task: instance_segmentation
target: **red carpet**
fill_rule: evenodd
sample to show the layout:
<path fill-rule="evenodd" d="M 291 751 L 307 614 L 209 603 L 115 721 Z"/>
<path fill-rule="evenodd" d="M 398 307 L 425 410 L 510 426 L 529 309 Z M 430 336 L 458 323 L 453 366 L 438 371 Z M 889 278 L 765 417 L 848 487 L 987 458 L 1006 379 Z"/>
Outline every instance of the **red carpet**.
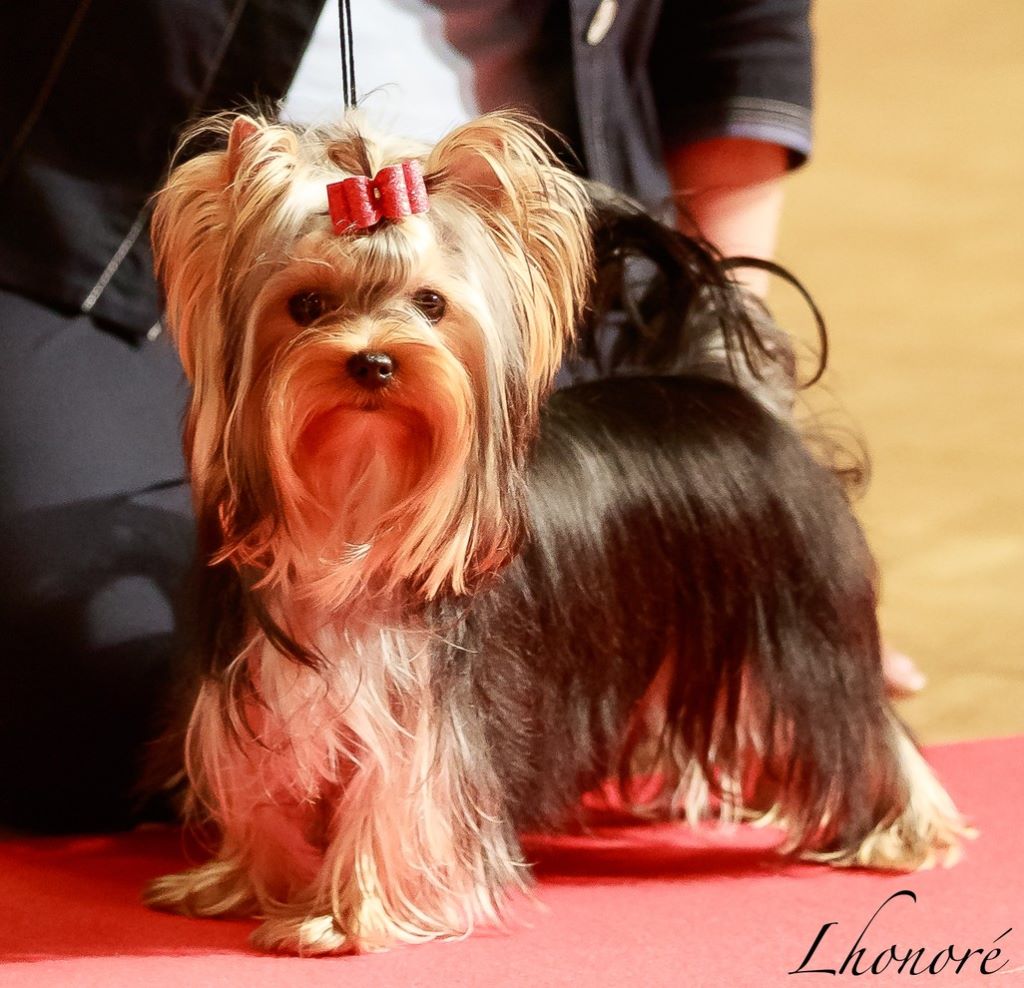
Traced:
<path fill-rule="evenodd" d="M 958 975 L 954 959 L 936 976 L 897 975 L 895 961 L 883 975 L 856 978 L 859 984 L 1024 985 L 1024 774 L 1024 737 L 935 748 L 929 753 L 941 776 L 980 832 L 956 868 L 903 876 L 881 875 L 778 862 L 766 849 L 772 835 L 748 829 L 694 832 L 675 826 L 601 828 L 588 836 L 530 841 L 529 854 L 538 863 L 540 908 L 523 905 L 516 926 L 508 932 L 481 931 L 465 941 L 401 948 L 384 955 L 322 959 L 273 958 L 256 955 L 246 947 L 250 922 L 190 920 L 149 912 L 137 900 L 144 880 L 183 865 L 180 837 L 174 831 L 150 830 L 114 837 L 9 840 L 0 845 L 0 984 L 42 988 L 186 988 L 215 985 L 375 988 L 398 986 L 646 986 L 799 986 L 849 983 L 853 973 L 786 975 L 800 965 L 823 924 L 834 921 L 807 968 L 838 968 L 874 911 L 892 894 L 906 888 L 917 894 L 891 900 L 866 933 L 861 971 L 895 942 L 902 956 L 909 948 L 928 947 L 919 969 L 952 944 L 958 957 L 980 947 Z M 979 973 L 984 954 L 996 948 L 987 970 L 1006 964 L 993 978 Z"/>

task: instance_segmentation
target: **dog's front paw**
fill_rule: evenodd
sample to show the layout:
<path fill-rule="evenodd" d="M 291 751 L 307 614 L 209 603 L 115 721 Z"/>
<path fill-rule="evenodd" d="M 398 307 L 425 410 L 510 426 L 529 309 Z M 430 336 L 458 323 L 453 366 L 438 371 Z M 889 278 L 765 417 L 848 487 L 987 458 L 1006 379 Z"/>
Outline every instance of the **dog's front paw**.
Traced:
<path fill-rule="evenodd" d="M 250 915 L 257 910 L 256 899 L 250 884 L 241 870 L 231 862 L 215 860 L 191 870 L 155 879 L 143 893 L 143 901 L 152 908 L 197 917 L 209 917 L 229 915 Z"/>
<path fill-rule="evenodd" d="M 251 936 L 251 944 L 259 950 L 271 953 L 281 953 L 303 956 L 314 956 L 358 952 L 361 948 L 342 932 L 331 915 L 295 916 L 272 917 L 266 920 Z"/>
<path fill-rule="evenodd" d="M 259 950 L 303 956 L 380 952 L 385 951 L 398 943 L 411 943 L 434 939 L 444 934 L 439 930 L 417 930 L 406 924 L 398 923 L 388 915 L 379 899 L 373 896 L 364 898 L 341 923 L 331 915 L 320 911 L 325 906 L 307 902 L 304 908 L 296 904 L 296 912 L 270 916 L 252 935 L 251 942 Z"/>

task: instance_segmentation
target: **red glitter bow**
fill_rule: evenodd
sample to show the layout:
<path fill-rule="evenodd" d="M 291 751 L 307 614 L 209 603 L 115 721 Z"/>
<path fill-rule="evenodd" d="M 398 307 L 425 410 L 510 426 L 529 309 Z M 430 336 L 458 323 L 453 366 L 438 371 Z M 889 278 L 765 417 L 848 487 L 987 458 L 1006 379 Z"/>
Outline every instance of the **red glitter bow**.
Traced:
<path fill-rule="evenodd" d="M 429 210 L 428 199 L 420 163 L 414 159 L 382 168 L 372 180 L 363 176 L 351 177 L 327 185 L 328 204 L 334 232 L 340 234 L 355 228 L 363 229 L 374 226 L 383 219 L 397 219 Z"/>

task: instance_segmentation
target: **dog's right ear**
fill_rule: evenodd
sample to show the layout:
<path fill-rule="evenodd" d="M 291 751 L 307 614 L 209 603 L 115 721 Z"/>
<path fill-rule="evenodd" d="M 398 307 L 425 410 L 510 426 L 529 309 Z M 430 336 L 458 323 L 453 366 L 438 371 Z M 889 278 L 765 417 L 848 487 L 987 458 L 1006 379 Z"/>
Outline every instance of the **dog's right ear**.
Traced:
<path fill-rule="evenodd" d="M 260 125 L 250 117 L 240 113 L 233 121 L 228 136 L 225 164 L 225 177 L 230 181 L 238 172 L 245 159 L 247 150 L 255 150 L 255 142 L 259 137 L 261 130 Z"/>
<path fill-rule="evenodd" d="M 280 174 L 280 170 L 290 171 L 294 165 L 298 151 L 298 140 L 294 132 L 285 127 L 239 113 L 231 119 L 222 165 L 225 184 L 242 191 L 264 176 L 264 171 Z"/>
<path fill-rule="evenodd" d="M 262 247 L 260 231 L 271 227 L 271 219 L 287 192 L 288 184 L 297 161 L 298 139 L 292 130 L 246 114 L 219 115 L 202 122 L 185 134 L 180 147 L 182 151 L 198 142 L 219 147 L 191 157 L 172 169 L 164 187 L 156 196 L 151 231 L 155 268 L 166 302 L 166 319 L 188 377 L 195 382 L 200 351 L 216 354 L 222 334 L 221 298 L 226 294 L 220 278 L 228 271 L 249 271 Z"/>
<path fill-rule="evenodd" d="M 221 149 L 200 154 L 173 167 L 164 185 L 155 198 L 151 232 L 155 271 L 164 297 L 164 320 L 177 347 L 185 373 L 191 381 L 195 380 L 196 350 L 212 332 L 211 318 L 216 310 L 217 283 L 223 248 L 229 225 L 225 191 L 232 180 L 228 167 L 229 154 L 221 143 Z M 183 150 L 193 141 L 215 137 L 223 141 L 223 120 L 218 126 L 192 130 L 182 141 Z M 239 156 L 242 140 L 235 143 L 235 157 Z"/>

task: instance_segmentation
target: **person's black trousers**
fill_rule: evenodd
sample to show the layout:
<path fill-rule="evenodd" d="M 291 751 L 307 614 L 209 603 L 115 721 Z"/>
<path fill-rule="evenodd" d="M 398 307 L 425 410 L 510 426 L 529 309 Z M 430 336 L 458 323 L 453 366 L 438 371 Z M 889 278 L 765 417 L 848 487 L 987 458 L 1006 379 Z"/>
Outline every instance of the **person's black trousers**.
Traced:
<path fill-rule="evenodd" d="M 174 606 L 192 555 L 193 526 L 180 442 L 181 418 L 187 391 L 175 353 L 166 337 L 137 345 L 97 326 L 87 316 L 65 315 L 13 293 L 0 291 L 0 810 L 0 826 L 56 831 L 129 826 L 139 816 L 134 782 L 168 688 L 174 643 Z"/>

